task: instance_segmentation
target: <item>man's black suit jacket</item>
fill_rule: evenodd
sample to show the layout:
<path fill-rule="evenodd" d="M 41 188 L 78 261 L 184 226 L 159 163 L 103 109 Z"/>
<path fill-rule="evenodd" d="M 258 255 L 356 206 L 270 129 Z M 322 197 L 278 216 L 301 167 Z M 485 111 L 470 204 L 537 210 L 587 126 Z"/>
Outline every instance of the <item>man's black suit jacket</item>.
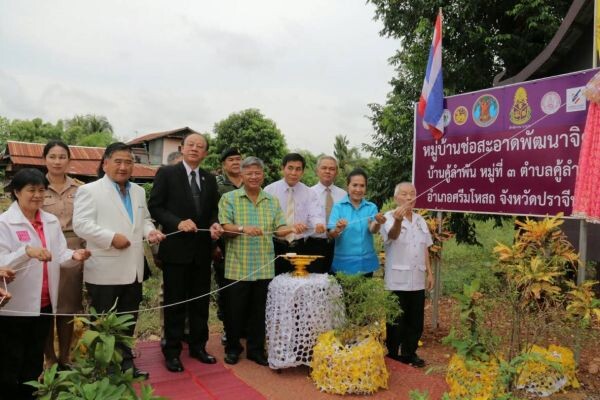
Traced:
<path fill-rule="evenodd" d="M 215 176 L 200 168 L 199 175 L 201 185 L 201 195 L 200 199 L 201 209 L 199 215 L 194 205 L 188 176 L 184 166 L 181 162 L 174 165 L 161 167 L 156 174 L 148 205 L 151 215 L 162 227 L 163 233 L 167 234 L 178 230 L 178 226 L 181 221 L 188 219 L 193 220 L 199 229 L 208 229 L 213 223 L 218 221 L 218 208 L 219 196 Z M 169 236 L 159 245 L 159 257 L 163 263 L 190 263 L 201 258 L 210 261 L 211 240 L 209 232 L 200 231 L 196 233 L 179 233 Z"/>

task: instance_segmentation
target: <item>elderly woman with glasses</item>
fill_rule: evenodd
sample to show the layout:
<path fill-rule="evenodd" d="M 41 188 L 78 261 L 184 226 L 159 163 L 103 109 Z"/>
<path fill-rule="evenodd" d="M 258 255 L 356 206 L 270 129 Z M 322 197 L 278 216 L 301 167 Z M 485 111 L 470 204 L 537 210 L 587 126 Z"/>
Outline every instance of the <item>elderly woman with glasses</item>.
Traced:
<path fill-rule="evenodd" d="M 0 310 L 0 390 L 6 399 L 32 399 L 33 388 L 24 383 L 37 379 L 43 368 L 43 351 L 52 320 L 51 315 L 56 308 L 61 263 L 71 262 L 75 264 L 88 258 L 90 254 L 87 250 L 69 250 L 58 219 L 53 215 L 42 210 L 45 194 L 48 184 L 46 177 L 38 170 L 29 168 L 17 171 L 9 187 L 13 202 L 7 211 L 0 216 L 0 265 L 16 272 L 15 279 L 7 285 L 12 297 L 10 303 Z"/>

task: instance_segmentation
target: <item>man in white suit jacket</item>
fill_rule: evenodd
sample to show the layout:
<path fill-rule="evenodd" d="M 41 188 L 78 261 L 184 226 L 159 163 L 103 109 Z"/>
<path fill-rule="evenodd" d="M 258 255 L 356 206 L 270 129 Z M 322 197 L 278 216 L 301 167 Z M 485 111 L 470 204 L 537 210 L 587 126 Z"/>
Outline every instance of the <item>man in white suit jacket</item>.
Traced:
<path fill-rule="evenodd" d="M 130 147 L 119 142 L 108 145 L 103 156 L 100 174 L 105 173 L 98 181 L 81 186 L 77 191 L 74 204 L 73 227 L 76 234 L 86 241 L 86 247 L 93 254 L 86 262 L 84 268 L 84 279 L 88 293 L 91 298 L 91 306 L 99 312 L 107 311 L 116 303 L 116 312 L 132 312 L 136 318 L 142 296 L 142 285 L 144 266 L 143 239 L 147 238 L 152 244 L 161 241 L 165 236 L 153 226 L 147 207 L 144 189 L 137 184 L 129 182 L 134 166 L 134 159 Z M 124 371 L 133 367 L 134 376 L 148 377 L 147 373 L 136 368 L 134 364 L 131 349 L 122 348 L 123 360 L 122 367 Z M 135 324 L 127 332 L 133 336 Z"/>

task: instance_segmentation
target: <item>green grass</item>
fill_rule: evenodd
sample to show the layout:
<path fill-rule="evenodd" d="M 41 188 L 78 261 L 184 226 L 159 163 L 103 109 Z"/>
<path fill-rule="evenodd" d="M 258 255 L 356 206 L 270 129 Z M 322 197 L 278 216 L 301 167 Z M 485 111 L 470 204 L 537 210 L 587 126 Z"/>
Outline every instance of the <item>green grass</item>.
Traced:
<path fill-rule="evenodd" d="M 463 284 L 468 283 L 475 279 L 479 279 L 483 287 L 497 285 L 497 280 L 492 271 L 492 267 L 495 263 L 495 259 L 492 253 L 493 248 L 498 241 L 508 244 L 512 243 L 514 232 L 514 226 L 512 221 L 506 221 L 502 227 L 494 228 L 494 221 L 477 221 L 476 226 L 478 240 L 482 243 L 482 247 L 462 244 L 457 244 L 454 238 L 444 244 L 441 269 L 442 273 L 441 281 L 444 295 L 449 295 L 462 292 Z"/>

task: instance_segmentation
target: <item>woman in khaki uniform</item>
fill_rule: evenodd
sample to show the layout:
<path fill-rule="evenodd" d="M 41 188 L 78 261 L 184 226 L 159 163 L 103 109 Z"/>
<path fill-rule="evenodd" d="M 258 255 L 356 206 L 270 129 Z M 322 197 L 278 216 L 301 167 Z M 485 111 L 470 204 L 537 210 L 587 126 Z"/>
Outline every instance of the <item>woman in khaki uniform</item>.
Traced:
<path fill-rule="evenodd" d="M 72 226 L 73 204 L 77 188 L 83 183 L 67 176 L 66 172 L 70 161 L 70 151 L 68 146 L 61 141 L 53 140 L 46 144 L 43 151 L 43 155 L 48 172 L 46 176 L 49 182 L 45 195 L 43 210 L 55 215 L 58 219 L 66 239 L 68 248 L 74 250 L 83 248 L 82 240 L 74 234 Z M 82 311 L 83 264 L 79 263 L 76 267 L 61 265 L 57 305 L 56 312 L 66 314 L 78 313 Z M 59 352 L 57 357 L 54 347 L 54 323 L 51 327 L 45 349 L 46 362 L 50 365 L 58 362 L 60 370 L 68 367 L 70 360 L 70 353 L 73 336 L 73 316 L 57 316 L 55 320 L 59 347 Z"/>

